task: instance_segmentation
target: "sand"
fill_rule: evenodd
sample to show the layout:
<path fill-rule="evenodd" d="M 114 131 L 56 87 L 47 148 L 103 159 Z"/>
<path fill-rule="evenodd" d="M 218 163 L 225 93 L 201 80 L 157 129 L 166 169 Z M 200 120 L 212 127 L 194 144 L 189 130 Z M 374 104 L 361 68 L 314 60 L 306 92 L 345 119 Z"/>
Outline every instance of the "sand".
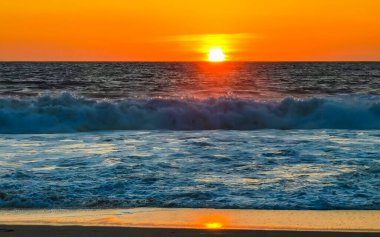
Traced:
<path fill-rule="evenodd" d="M 17 237 L 30 236 L 89 236 L 93 237 L 100 236 L 126 236 L 130 237 L 161 236 L 177 236 L 181 237 L 192 236 L 321 236 L 380 236 L 380 211 L 287 211 L 253 210 L 183 209 L 139 208 L 137 209 L 85 210 L 4 210 L 0 211 L 0 236 L 13 236 Z"/>
<path fill-rule="evenodd" d="M 247 230 L 210 230 L 188 229 L 139 228 L 107 227 L 91 227 L 69 226 L 7 226 L 3 227 L 0 227 L 0 236 L 19 237 L 83 237 L 132 237 L 195 237 L 199 236 L 200 237 L 220 236 L 227 237 L 372 237 L 379 236 L 379 233 L 342 232 L 321 232 L 291 231 Z"/>

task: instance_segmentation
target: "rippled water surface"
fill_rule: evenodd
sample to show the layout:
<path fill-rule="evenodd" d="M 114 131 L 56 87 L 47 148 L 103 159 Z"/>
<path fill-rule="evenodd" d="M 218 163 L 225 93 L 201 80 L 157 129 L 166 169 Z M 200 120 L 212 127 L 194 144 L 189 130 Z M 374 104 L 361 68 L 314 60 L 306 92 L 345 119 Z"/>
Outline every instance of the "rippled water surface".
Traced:
<path fill-rule="evenodd" d="M 380 95 L 380 63 L 372 63 L 225 63 L 221 64 L 199 63 L 0 63 L 0 94 L 25 96 L 36 95 L 40 93 L 56 93 L 67 91 L 88 97 L 107 98 L 142 98 L 163 97 L 167 98 L 190 97 L 203 98 L 208 97 L 231 96 L 242 98 L 250 98 L 265 99 L 282 98 L 290 95 L 299 97 L 320 95 L 363 94 Z"/>
<path fill-rule="evenodd" d="M 262 131 L 161 132 L 149 131 L 92 133 L 49 135 L 31 135 L 3 136 L 0 140 L 2 155 L 0 163 L 0 207 L 69 208 L 89 208 L 134 207 L 201 207 L 275 209 L 380 209 L 380 159 L 379 155 L 380 143 L 380 132 L 336 130 L 301 130 L 291 131 L 266 130 Z"/>
<path fill-rule="evenodd" d="M 380 63 L 224 63 L 220 64 L 198 63 L 0 63 L 0 208 L 87 208 L 166 207 L 251 208 L 258 209 L 380 209 Z"/>

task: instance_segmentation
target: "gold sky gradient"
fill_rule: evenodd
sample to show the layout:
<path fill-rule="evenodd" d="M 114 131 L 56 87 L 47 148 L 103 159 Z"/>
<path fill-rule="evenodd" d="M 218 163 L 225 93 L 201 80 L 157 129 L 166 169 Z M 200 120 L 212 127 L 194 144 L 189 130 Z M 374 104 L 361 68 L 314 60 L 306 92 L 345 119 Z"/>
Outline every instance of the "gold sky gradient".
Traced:
<path fill-rule="evenodd" d="M 221 46 L 227 54 L 228 59 L 234 61 L 282 61 L 359 60 L 380 60 L 380 0 L 374 0 L 239 0 L 193 0 L 189 1 L 167 0 L 142 0 L 136 1 L 124 0 L 0 0 L 0 60 L 40 60 L 71 61 L 85 60 L 106 61 L 110 60 L 123 61 L 196 61 L 205 59 L 207 47 Z"/>

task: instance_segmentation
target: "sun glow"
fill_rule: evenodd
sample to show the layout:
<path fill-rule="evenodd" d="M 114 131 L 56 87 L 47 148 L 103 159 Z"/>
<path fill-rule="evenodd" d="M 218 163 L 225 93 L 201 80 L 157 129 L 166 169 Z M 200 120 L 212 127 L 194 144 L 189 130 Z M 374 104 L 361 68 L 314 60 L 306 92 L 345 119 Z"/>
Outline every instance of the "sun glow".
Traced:
<path fill-rule="evenodd" d="M 214 222 L 210 223 L 206 223 L 205 226 L 207 229 L 218 229 L 222 228 L 222 224 L 218 222 Z"/>
<path fill-rule="evenodd" d="M 225 61 L 226 56 L 225 55 L 222 49 L 218 47 L 214 47 L 210 49 L 209 50 L 208 57 L 208 61 L 213 62 L 221 62 Z"/>

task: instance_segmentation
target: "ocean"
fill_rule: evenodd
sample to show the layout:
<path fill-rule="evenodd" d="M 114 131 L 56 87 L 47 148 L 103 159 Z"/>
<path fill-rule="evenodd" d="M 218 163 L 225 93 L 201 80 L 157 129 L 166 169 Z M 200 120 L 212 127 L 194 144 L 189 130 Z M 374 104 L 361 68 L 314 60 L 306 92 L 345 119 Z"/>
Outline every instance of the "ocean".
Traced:
<path fill-rule="evenodd" d="M 380 63 L 351 62 L 235 63 L 174 63 L 34 62 L 0 62 L 0 208 L 9 209 L 21 208 L 58 209 L 161 207 L 313 210 L 380 210 Z"/>

